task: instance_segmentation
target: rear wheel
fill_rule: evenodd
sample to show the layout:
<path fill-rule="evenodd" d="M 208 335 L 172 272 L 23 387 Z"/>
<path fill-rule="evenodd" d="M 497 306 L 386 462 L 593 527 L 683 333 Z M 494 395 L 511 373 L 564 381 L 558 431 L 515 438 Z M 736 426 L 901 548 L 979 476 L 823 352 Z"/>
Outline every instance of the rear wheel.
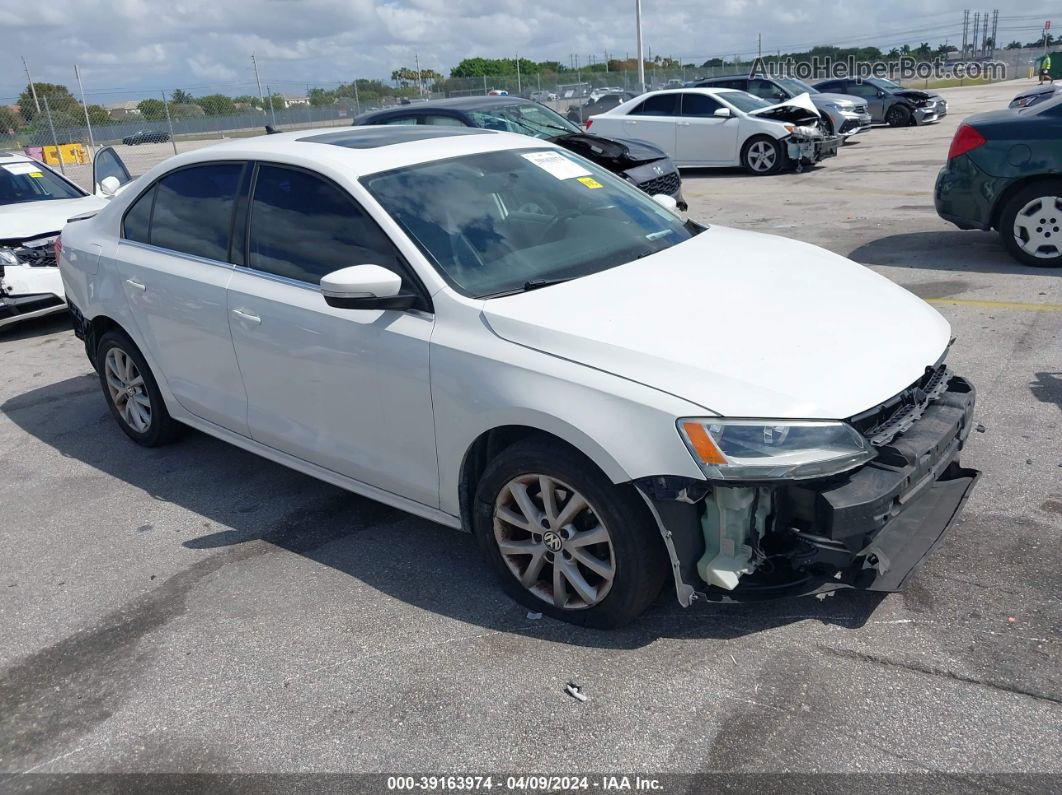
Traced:
<path fill-rule="evenodd" d="M 892 127 L 900 127 L 907 126 L 911 123 L 912 115 L 910 110 L 907 106 L 900 104 L 896 104 L 889 108 L 885 116 L 885 122 Z"/>
<path fill-rule="evenodd" d="M 1038 182 L 1018 192 L 1008 201 L 1001 214 L 998 230 L 1004 245 L 1012 255 L 1022 263 L 1040 267 L 1062 267 L 1062 180 L 1053 179 Z"/>
<path fill-rule="evenodd" d="M 571 449 L 538 440 L 528 440 L 509 447 L 490 462 L 478 486 L 472 526 L 480 545 L 507 592 L 524 606 L 572 623 L 601 628 L 617 627 L 635 619 L 658 595 L 669 572 L 663 544 L 655 524 L 631 486 L 615 486 L 590 461 Z"/>
<path fill-rule="evenodd" d="M 780 142 L 768 136 L 756 136 L 747 141 L 742 150 L 742 164 L 750 174 L 758 176 L 775 174 L 780 171 L 784 163 L 784 153 Z"/>
<path fill-rule="evenodd" d="M 102 336 L 97 347 L 97 368 L 102 387 L 112 413 L 125 433 L 137 443 L 147 447 L 153 447 L 172 441 L 183 427 L 170 417 L 156 382 L 142 354 L 128 336 L 121 332 L 111 331 Z"/>

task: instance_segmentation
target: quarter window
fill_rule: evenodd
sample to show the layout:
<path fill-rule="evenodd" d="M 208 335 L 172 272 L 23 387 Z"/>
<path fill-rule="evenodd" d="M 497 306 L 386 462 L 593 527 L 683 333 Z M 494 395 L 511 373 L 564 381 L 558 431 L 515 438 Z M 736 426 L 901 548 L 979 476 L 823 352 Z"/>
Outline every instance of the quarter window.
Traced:
<path fill-rule="evenodd" d="M 134 226 L 144 218 L 140 206 L 154 193 L 154 205 L 150 215 L 150 230 L 148 242 L 154 246 L 223 262 L 228 260 L 231 219 L 243 164 L 221 163 L 184 168 L 162 177 L 151 190 L 139 199 L 126 217 L 127 238 L 130 231 L 130 215 Z"/>
<path fill-rule="evenodd" d="M 316 285 L 324 275 L 346 267 L 363 264 L 377 264 L 403 275 L 398 254 L 390 240 L 356 202 L 343 190 L 322 178 L 300 170 L 263 164 L 259 169 L 251 202 L 248 265 L 253 269 Z"/>
<path fill-rule="evenodd" d="M 634 109 L 630 111 L 628 115 L 674 116 L 678 114 L 679 92 L 672 93 L 663 93 L 650 97 Z"/>
<path fill-rule="evenodd" d="M 152 209 L 155 195 L 155 185 L 141 195 L 126 213 L 123 225 L 123 238 L 133 241 L 144 243 L 150 243 L 150 225 Z"/>
<path fill-rule="evenodd" d="M 420 121 L 421 124 L 437 126 L 466 127 L 466 125 L 459 119 L 451 116 L 441 115 L 423 115 Z"/>

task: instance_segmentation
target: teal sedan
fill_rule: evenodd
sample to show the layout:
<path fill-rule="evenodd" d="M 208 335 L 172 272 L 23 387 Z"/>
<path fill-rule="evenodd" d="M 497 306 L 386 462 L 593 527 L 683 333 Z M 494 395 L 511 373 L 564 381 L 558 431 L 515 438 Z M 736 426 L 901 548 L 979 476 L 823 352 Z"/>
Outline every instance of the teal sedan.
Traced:
<path fill-rule="evenodd" d="M 948 154 L 947 163 L 938 174 L 935 190 L 935 204 L 938 215 L 962 229 L 997 230 L 1004 245 L 1017 260 L 1028 265 L 1047 267 L 1062 267 L 1062 96 L 1030 107 L 989 112 L 968 117 L 957 129 Z"/>

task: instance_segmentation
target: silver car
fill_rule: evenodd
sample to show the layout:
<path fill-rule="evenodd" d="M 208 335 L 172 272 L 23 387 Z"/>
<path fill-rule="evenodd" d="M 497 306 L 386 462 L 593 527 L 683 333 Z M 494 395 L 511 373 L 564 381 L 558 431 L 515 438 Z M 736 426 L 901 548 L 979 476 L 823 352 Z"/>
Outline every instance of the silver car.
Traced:
<path fill-rule="evenodd" d="M 946 100 L 940 95 L 930 91 L 904 88 L 897 83 L 881 78 L 867 77 L 824 81 L 816 84 L 816 88 L 821 91 L 841 91 L 862 98 L 867 104 L 874 122 L 885 123 L 892 127 L 901 127 L 924 124 L 939 121 L 946 116 L 948 108 Z"/>
<path fill-rule="evenodd" d="M 863 98 L 837 93 L 825 93 L 800 80 L 786 77 L 781 78 L 753 77 L 742 75 L 716 77 L 697 81 L 691 84 L 698 87 L 737 88 L 773 103 L 779 103 L 808 92 L 813 103 L 822 116 L 828 127 L 827 133 L 839 135 L 842 141 L 871 127 L 872 119 L 868 111 L 867 103 Z"/>

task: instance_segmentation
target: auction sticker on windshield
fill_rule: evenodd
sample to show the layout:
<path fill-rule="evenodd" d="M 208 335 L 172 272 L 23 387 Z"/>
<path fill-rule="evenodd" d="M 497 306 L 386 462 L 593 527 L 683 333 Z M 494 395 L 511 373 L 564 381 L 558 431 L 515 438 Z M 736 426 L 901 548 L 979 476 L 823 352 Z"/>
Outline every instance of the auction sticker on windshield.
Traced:
<path fill-rule="evenodd" d="M 526 153 L 522 156 L 546 171 L 559 180 L 590 176 L 590 172 L 571 160 L 556 152 L 545 151 Z"/>
<path fill-rule="evenodd" d="M 597 189 L 603 187 L 601 183 L 596 180 L 592 177 L 587 176 L 578 178 L 578 181 L 585 186 L 590 189 Z"/>
<path fill-rule="evenodd" d="M 16 163 L 12 164 L 6 164 L 2 166 L 10 173 L 17 175 L 24 175 L 28 174 L 32 176 L 36 175 L 40 176 L 40 166 L 35 163 Z"/>

